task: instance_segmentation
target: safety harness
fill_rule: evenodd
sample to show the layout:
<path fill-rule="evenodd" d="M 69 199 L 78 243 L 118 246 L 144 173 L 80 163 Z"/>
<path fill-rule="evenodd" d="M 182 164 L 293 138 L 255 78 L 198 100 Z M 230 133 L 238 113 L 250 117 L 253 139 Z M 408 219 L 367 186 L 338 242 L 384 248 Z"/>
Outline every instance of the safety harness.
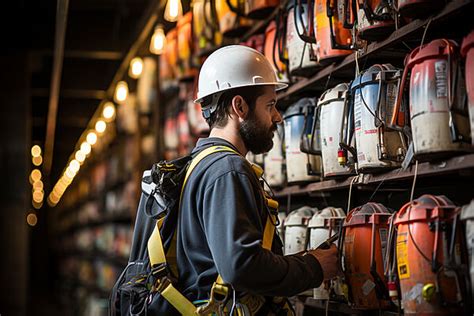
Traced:
<path fill-rule="evenodd" d="M 147 245 L 151 269 L 152 274 L 156 280 L 151 290 L 152 294 L 157 292 L 171 304 L 177 310 L 183 315 L 187 316 L 198 315 L 224 315 L 224 311 L 225 305 L 228 301 L 231 294 L 230 285 L 226 284 L 219 274 L 211 289 L 210 298 L 204 305 L 196 306 L 175 288 L 173 284 L 169 266 L 167 262 L 166 256 L 160 232 L 165 217 L 158 220 L 150 237 Z M 270 198 L 266 192 L 262 189 L 266 202 L 268 214 L 263 236 L 262 247 L 268 250 L 271 250 L 277 219 L 278 202 Z M 212 146 L 203 150 L 193 159 L 186 172 L 186 175 L 181 190 L 180 203 L 187 180 L 193 170 L 201 160 L 210 155 L 219 152 L 230 152 L 239 155 L 236 151 L 226 146 Z M 255 165 L 251 166 L 259 179 L 263 173 L 262 169 Z M 266 302 L 263 298 L 260 305 L 254 301 L 251 305 L 256 305 L 251 312 L 257 310 Z M 246 300 L 251 300 L 248 296 Z"/>

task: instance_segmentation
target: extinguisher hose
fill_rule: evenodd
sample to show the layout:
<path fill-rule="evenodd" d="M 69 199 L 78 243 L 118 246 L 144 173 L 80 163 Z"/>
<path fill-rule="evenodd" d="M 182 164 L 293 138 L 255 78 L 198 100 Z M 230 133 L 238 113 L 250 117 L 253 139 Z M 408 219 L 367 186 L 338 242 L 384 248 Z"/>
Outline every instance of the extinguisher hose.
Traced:
<path fill-rule="evenodd" d="M 303 13 L 304 8 L 301 0 L 294 0 L 293 12 L 294 18 L 294 25 L 296 32 L 298 36 L 303 42 L 308 43 L 316 43 L 316 39 L 314 35 L 314 30 L 315 29 L 311 30 L 313 23 L 312 21 L 313 13 L 310 7 L 310 3 L 308 1 L 306 4 L 306 9 L 308 12 L 308 26 L 305 26 L 303 17 Z M 303 29 L 301 32 L 300 27 L 300 22 Z M 306 30 L 309 29 L 309 31 Z"/>

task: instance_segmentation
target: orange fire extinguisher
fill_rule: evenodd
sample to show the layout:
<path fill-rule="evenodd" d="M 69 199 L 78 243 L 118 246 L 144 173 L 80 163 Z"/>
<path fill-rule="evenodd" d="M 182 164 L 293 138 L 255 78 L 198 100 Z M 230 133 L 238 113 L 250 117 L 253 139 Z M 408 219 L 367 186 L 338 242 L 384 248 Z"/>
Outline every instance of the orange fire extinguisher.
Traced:
<path fill-rule="evenodd" d="M 252 25 L 252 21 L 245 17 L 246 12 L 245 5 L 245 1 L 241 0 L 209 0 L 211 1 L 215 1 L 216 10 L 219 23 L 220 32 L 226 37 L 238 37 L 245 33 Z"/>
<path fill-rule="evenodd" d="M 167 59 L 167 62 L 170 67 L 170 73 L 172 78 L 176 78 L 177 76 L 177 68 L 176 68 L 178 57 L 178 51 L 177 32 L 177 28 L 172 28 L 166 35 L 165 55 Z"/>
<path fill-rule="evenodd" d="M 345 220 L 343 226 L 342 241 L 343 249 L 344 269 L 346 281 L 349 287 L 349 300 L 355 309 L 382 309 L 388 307 L 390 303 L 387 286 L 387 281 L 384 275 L 384 267 L 386 263 L 387 242 L 388 238 L 388 220 L 391 214 L 382 204 L 370 202 L 362 206 L 357 207 L 350 211 Z"/>
<path fill-rule="evenodd" d="M 470 121 L 471 133 L 471 142 L 474 146 L 474 72 L 471 70 L 474 69 L 474 30 L 469 35 L 465 37 L 462 43 L 461 52 L 462 55 L 465 59 L 465 73 L 466 87 L 468 98 L 468 105 Z"/>
<path fill-rule="evenodd" d="M 194 67 L 193 58 L 193 36 L 192 25 L 193 14 L 191 10 L 182 17 L 177 24 L 177 35 L 178 57 L 178 78 L 182 80 L 188 79 L 194 77 L 197 73 L 197 67 Z"/>
<path fill-rule="evenodd" d="M 286 43 L 286 27 L 287 11 L 280 8 L 274 20 L 270 22 L 265 31 L 264 54 L 273 66 L 276 72 L 278 80 L 284 82 L 288 82 L 290 77 L 288 73 L 288 53 Z"/>
<path fill-rule="evenodd" d="M 222 36 L 219 32 L 219 26 L 215 4 L 215 1 L 211 0 L 193 0 L 192 4 L 193 10 L 193 30 L 195 41 L 195 51 L 199 54 L 203 51 L 210 49 L 217 45 L 220 45 L 222 40 Z"/>
<path fill-rule="evenodd" d="M 344 15 L 338 10 L 338 6 L 342 0 L 317 0 L 314 8 L 316 41 L 316 51 L 315 53 L 318 61 L 323 65 L 331 63 L 352 53 L 351 49 L 353 48 L 351 31 L 343 27 Z"/>
<path fill-rule="evenodd" d="M 405 315 L 466 315 L 466 300 L 470 299 L 466 292 L 468 274 L 462 267 L 467 261 L 461 250 L 465 245 L 465 240 L 459 223 L 460 208 L 455 206 L 449 199 L 444 196 L 423 195 L 412 202 L 406 203 L 397 213 L 393 224 L 397 227 L 396 247 L 397 265 L 403 306 Z"/>

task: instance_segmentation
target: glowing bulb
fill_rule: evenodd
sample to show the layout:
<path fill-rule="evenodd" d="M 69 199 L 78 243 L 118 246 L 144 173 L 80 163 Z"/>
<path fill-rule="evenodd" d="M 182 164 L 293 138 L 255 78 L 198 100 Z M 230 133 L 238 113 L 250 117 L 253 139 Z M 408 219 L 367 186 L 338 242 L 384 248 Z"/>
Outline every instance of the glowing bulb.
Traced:
<path fill-rule="evenodd" d="M 102 120 L 100 120 L 96 122 L 95 126 L 95 130 L 100 134 L 104 132 L 106 128 L 106 123 Z"/>
<path fill-rule="evenodd" d="M 84 153 L 80 150 L 78 150 L 75 154 L 75 158 L 78 162 L 82 164 L 84 161 L 86 157 Z"/>
<path fill-rule="evenodd" d="M 89 155 L 91 151 L 91 145 L 87 142 L 83 142 L 81 145 L 80 150 L 85 156 Z"/>
<path fill-rule="evenodd" d="M 175 22 L 179 19 L 178 18 L 182 16 L 182 7 L 181 0 L 168 0 L 165 10 L 164 15 L 164 19 L 170 22 Z"/>
<path fill-rule="evenodd" d="M 42 201 L 39 203 L 38 203 L 34 201 L 32 201 L 32 205 L 35 209 L 39 209 L 43 206 L 43 202 Z"/>
<path fill-rule="evenodd" d="M 34 227 L 37 223 L 37 216 L 33 213 L 31 213 L 27 215 L 27 219 L 26 219 L 29 226 L 30 226 Z"/>
<path fill-rule="evenodd" d="M 111 102 L 107 102 L 104 106 L 104 108 L 102 114 L 104 118 L 108 121 L 112 120 L 115 114 L 115 107 L 113 103 Z"/>
<path fill-rule="evenodd" d="M 114 98 L 116 102 L 120 103 L 124 102 L 127 98 L 129 90 L 128 89 L 128 85 L 125 81 L 121 81 L 119 82 L 118 82 L 116 87 L 115 94 Z"/>
<path fill-rule="evenodd" d="M 166 37 L 162 25 L 157 25 L 154 30 L 154 34 L 152 36 L 150 44 L 150 52 L 153 54 L 160 55 L 163 53 L 165 44 L 166 44 Z"/>
<path fill-rule="evenodd" d="M 67 169 L 66 167 L 65 176 L 68 178 L 72 180 L 75 177 L 76 173 L 72 171 L 70 167 L 68 167 Z"/>
<path fill-rule="evenodd" d="M 69 167 L 74 173 L 77 173 L 79 171 L 80 167 L 80 163 L 75 159 L 70 162 Z"/>
<path fill-rule="evenodd" d="M 33 201 L 37 203 L 39 203 L 43 201 L 44 196 L 44 192 L 42 191 L 34 191 L 33 194 Z"/>
<path fill-rule="evenodd" d="M 36 182 L 40 180 L 42 175 L 41 174 L 40 170 L 39 169 L 36 169 L 32 170 L 32 171 L 30 175 L 30 179 L 32 183 Z"/>
<path fill-rule="evenodd" d="M 33 145 L 31 149 L 31 153 L 32 157 L 36 157 L 40 156 L 42 151 L 41 150 L 40 146 L 36 145 Z"/>
<path fill-rule="evenodd" d="M 88 142 L 91 146 L 94 145 L 97 141 L 97 135 L 93 132 L 89 132 L 86 138 L 87 144 Z"/>
<path fill-rule="evenodd" d="M 41 180 L 34 182 L 33 187 L 33 188 L 35 191 L 38 190 L 42 190 L 44 186 L 43 182 Z"/>
<path fill-rule="evenodd" d="M 40 156 L 32 157 L 32 162 L 35 166 L 39 166 L 41 165 L 43 160 L 41 154 Z"/>
<path fill-rule="evenodd" d="M 140 57 L 136 57 L 131 60 L 129 70 L 129 75 L 130 77 L 135 79 L 139 78 L 142 73 L 143 69 L 143 61 Z"/>

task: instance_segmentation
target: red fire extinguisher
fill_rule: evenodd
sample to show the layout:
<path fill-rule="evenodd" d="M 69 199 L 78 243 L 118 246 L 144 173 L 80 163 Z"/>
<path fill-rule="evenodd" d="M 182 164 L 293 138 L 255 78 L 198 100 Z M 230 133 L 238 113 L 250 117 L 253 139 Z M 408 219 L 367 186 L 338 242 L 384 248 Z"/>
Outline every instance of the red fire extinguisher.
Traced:
<path fill-rule="evenodd" d="M 468 98 L 468 104 L 470 120 L 471 134 L 471 141 L 474 146 L 474 72 L 472 71 L 474 68 L 474 30 L 469 35 L 465 37 L 462 43 L 461 52 L 462 55 L 465 59 L 465 73 L 466 87 Z"/>
<path fill-rule="evenodd" d="M 397 125 L 400 118 L 399 111 L 408 74 L 410 74 L 409 99 L 409 104 L 414 153 L 418 160 L 424 160 L 431 159 L 436 156 L 445 156 L 453 152 L 466 151 L 470 149 L 469 128 L 469 123 L 466 105 L 464 101 L 465 93 L 465 87 L 460 75 L 458 47 L 454 41 L 443 39 L 437 39 L 412 51 L 405 60 L 405 67 L 395 107 L 393 109 L 394 113 L 391 120 L 392 125 Z"/>
<path fill-rule="evenodd" d="M 384 275 L 384 267 L 386 263 L 387 256 L 386 255 L 388 242 L 388 220 L 391 215 L 387 209 L 381 204 L 370 202 L 362 206 L 357 207 L 350 211 L 345 220 L 343 226 L 343 240 L 341 240 L 343 247 L 343 255 L 346 281 L 349 287 L 349 299 L 354 308 L 359 309 L 382 309 L 390 306 L 390 301 L 387 286 L 387 281 Z"/>
<path fill-rule="evenodd" d="M 444 196 L 423 195 L 417 199 L 404 205 L 397 213 L 394 222 L 397 230 L 396 247 L 398 274 L 400 282 L 402 301 L 405 315 L 466 315 L 465 304 L 470 297 L 466 292 L 466 285 L 467 271 L 463 270 L 461 265 L 467 263 L 466 259 L 461 250 L 465 245 L 465 240 L 460 225 L 459 219 L 460 209 Z"/>
<path fill-rule="evenodd" d="M 363 40 L 372 41 L 376 41 L 387 37 L 395 28 L 395 23 L 396 13 L 391 1 L 383 0 L 358 0 L 357 25 L 358 36 Z"/>
<path fill-rule="evenodd" d="M 265 33 L 264 54 L 273 66 L 276 72 L 278 80 L 284 82 L 289 82 L 288 63 L 288 52 L 286 42 L 286 33 L 287 11 L 283 9 L 279 9 L 274 21 L 271 21 L 266 29 Z"/>

